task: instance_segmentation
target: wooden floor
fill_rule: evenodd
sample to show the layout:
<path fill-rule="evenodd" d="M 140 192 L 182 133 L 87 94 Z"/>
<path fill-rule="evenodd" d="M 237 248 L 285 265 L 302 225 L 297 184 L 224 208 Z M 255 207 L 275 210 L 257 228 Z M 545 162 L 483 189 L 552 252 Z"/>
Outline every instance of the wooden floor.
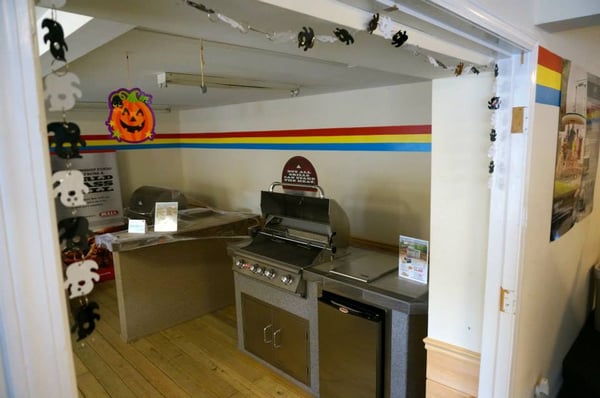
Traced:
<path fill-rule="evenodd" d="M 313 397 L 309 393 L 278 375 L 237 349 L 235 308 L 231 306 L 219 311 L 173 327 L 130 343 L 123 342 L 119 335 L 119 325 L 115 286 L 112 281 L 97 284 L 89 299 L 98 302 L 101 319 L 96 324 L 93 334 L 77 343 L 73 334 L 73 349 L 79 396 L 89 398 L 113 397 L 117 398 L 140 397 L 148 398 L 157 397 L 216 397 L 220 398 L 257 397 Z"/>

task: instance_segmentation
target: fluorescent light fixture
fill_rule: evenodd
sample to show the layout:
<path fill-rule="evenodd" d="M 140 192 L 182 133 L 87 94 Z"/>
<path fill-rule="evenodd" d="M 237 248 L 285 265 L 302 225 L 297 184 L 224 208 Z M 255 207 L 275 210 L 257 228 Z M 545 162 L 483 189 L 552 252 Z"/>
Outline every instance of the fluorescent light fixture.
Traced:
<path fill-rule="evenodd" d="M 235 77 L 215 76 L 209 76 L 205 75 L 171 72 L 162 72 L 157 75 L 157 80 L 159 87 L 167 87 L 171 84 L 175 85 L 194 86 L 200 87 L 203 82 L 206 87 L 225 88 L 239 88 L 262 89 L 281 90 L 288 91 L 299 90 L 299 86 L 295 84 L 272 82 Z"/>

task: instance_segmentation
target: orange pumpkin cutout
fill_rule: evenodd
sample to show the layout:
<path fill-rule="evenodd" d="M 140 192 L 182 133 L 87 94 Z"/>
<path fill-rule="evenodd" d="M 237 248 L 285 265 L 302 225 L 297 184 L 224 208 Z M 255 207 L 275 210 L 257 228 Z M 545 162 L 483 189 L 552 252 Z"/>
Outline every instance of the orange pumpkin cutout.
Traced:
<path fill-rule="evenodd" d="M 154 113 L 151 107 L 151 102 L 152 96 L 136 88 L 129 90 L 122 88 L 111 93 L 108 98 L 108 103 L 110 110 L 109 116 L 106 124 L 111 135 L 111 137 L 120 142 L 139 143 L 148 140 L 152 140 L 155 135 L 155 120 Z"/>

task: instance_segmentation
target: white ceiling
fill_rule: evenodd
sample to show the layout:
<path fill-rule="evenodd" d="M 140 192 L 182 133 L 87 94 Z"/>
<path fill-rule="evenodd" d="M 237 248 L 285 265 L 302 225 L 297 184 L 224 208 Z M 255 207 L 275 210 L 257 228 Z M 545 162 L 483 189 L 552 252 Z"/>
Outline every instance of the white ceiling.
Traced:
<path fill-rule="evenodd" d="M 91 16 L 92 20 L 66 38 L 69 49 L 67 53 L 68 70 L 78 75 L 83 95 L 78 104 L 105 103 L 110 92 L 121 87 L 139 87 L 153 95 L 153 104 L 176 108 L 217 106 L 236 103 L 290 97 L 289 90 L 208 87 L 206 94 L 199 87 L 170 85 L 159 89 L 156 76 L 163 71 L 200 74 L 200 47 L 202 39 L 204 50 L 204 74 L 298 85 L 301 96 L 363 88 L 401 84 L 454 75 L 454 66 L 465 60 L 465 75 L 472 64 L 483 70 L 494 58 L 494 52 L 483 46 L 469 42 L 399 11 L 388 11 L 380 4 L 373 0 L 319 1 L 332 7 L 320 7 L 331 15 L 310 15 L 271 5 L 275 0 L 200 0 L 196 1 L 233 20 L 253 29 L 244 34 L 230 25 L 186 4 L 186 0 L 105 0 L 101 1 L 69 0 L 61 10 Z M 371 35 L 365 30 L 370 17 L 375 12 L 404 22 L 409 38 L 406 44 L 397 49 L 378 31 Z M 305 51 L 297 45 L 296 36 L 303 27 L 311 27 L 317 35 L 333 37 L 335 28 L 345 28 L 352 32 L 355 40 L 354 44 L 316 42 L 315 47 Z M 476 61 L 487 60 L 483 64 L 427 50 L 413 44 L 428 34 L 438 43 L 443 52 L 456 52 L 464 43 Z M 45 74 L 58 67 L 59 63 L 51 64 L 52 56 L 46 50 L 41 57 L 42 70 Z M 492 42 L 499 42 L 484 32 L 477 32 L 477 37 Z M 429 55 L 451 68 L 447 69 L 434 66 Z M 286 33 L 284 40 L 269 40 L 274 33 Z M 418 4 L 423 2 L 407 0 L 407 4 Z M 43 37 L 45 29 L 38 33 Z"/>

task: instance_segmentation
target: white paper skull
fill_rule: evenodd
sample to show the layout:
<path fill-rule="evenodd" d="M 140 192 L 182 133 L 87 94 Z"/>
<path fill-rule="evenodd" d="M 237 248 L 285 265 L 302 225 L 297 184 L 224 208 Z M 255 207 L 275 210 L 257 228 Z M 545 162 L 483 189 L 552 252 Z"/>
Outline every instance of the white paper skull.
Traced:
<path fill-rule="evenodd" d="M 98 269 L 98 266 L 96 262 L 92 260 L 85 260 L 80 262 L 76 262 L 69 265 L 66 270 L 67 279 L 64 284 L 65 289 L 70 289 L 70 299 L 86 295 L 93 291 L 94 283 L 99 281 L 100 277 L 94 270 Z"/>
<path fill-rule="evenodd" d="M 393 29 L 393 24 L 391 19 L 392 18 L 383 16 L 379 19 L 379 23 L 378 27 L 381 32 L 383 37 L 387 39 L 391 39 L 392 38 L 394 34 Z"/>
<path fill-rule="evenodd" d="M 82 172 L 78 170 L 62 170 L 54 173 L 51 181 L 53 188 L 54 197 L 60 196 L 61 203 L 67 207 L 73 207 L 82 206 L 87 204 L 84 199 L 84 194 L 89 193 L 89 187 L 84 184 L 84 177 Z"/>
<path fill-rule="evenodd" d="M 65 111 L 73 108 L 75 104 L 75 97 L 80 98 L 82 94 L 81 90 L 75 85 L 79 85 L 80 81 L 76 74 L 69 72 L 64 74 L 51 73 L 44 79 L 45 87 L 44 95 L 45 99 L 49 100 L 49 111 Z"/>

